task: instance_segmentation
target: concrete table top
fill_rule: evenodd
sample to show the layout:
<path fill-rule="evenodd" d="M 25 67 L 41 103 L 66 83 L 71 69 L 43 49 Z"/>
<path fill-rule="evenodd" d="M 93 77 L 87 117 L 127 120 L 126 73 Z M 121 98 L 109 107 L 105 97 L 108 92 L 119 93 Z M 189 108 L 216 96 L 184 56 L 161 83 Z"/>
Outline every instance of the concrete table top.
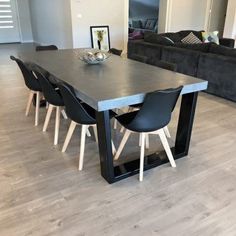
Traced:
<path fill-rule="evenodd" d="M 66 50 L 20 53 L 19 57 L 26 62 L 30 61 L 35 63 L 49 72 L 57 78 L 70 84 L 76 89 L 77 96 L 82 100 L 98 111 L 103 111 L 111 109 L 118 108 L 142 102 L 146 94 L 153 91 L 183 86 L 182 94 L 197 92 L 207 89 L 208 82 L 194 77 L 170 71 L 128 59 L 113 55 L 105 62 L 103 64 L 95 65 L 88 65 L 79 59 L 80 49 L 70 49 Z"/>

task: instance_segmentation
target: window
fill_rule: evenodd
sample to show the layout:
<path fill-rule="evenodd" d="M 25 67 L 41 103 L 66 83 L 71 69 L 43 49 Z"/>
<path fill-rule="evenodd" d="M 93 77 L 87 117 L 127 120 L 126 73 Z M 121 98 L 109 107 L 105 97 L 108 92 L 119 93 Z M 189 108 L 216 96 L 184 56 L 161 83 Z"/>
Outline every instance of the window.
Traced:
<path fill-rule="evenodd" d="M 12 16 L 11 0 L 0 0 L 0 29 L 14 28 L 13 15 Z"/>

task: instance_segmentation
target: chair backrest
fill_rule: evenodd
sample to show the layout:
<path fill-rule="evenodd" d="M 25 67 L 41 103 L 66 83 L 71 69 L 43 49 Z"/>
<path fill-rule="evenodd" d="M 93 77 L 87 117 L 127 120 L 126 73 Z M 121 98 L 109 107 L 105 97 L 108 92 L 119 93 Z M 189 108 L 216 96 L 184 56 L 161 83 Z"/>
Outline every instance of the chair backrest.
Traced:
<path fill-rule="evenodd" d="M 153 63 L 146 62 L 152 65 L 154 65 L 161 68 L 172 71 L 176 72 L 177 70 L 177 64 L 172 63 L 160 60 L 158 61 L 157 61 Z"/>
<path fill-rule="evenodd" d="M 36 51 L 43 51 L 54 50 L 58 50 L 57 46 L 55 45 L 50 45 L 46 46 L 36 46 Z"/>
<path fill-rule="evenodd" d="M 10 56 L 10 59 L 16 62 L 20 69 L 23 75 L 24 80 L 26 85 L 30 90 L 37 91 L 41 91 L 41 87 L 39 82 L 35 76 L 34 75 L 32 71 L 32 70 L 29 69 L 24 62 L 17 58 L 13 56 Z"/>
<path fill-rule="evenodd" d="M 132 54 L 130 58 L 137 61 L 144 63 L 147 63 L 148 59 L 148 57 L 139 55 L 137 54 Z"/>
<path fill-rule="evenodd" d="M 122 52 L 123 51 L 115 48 L 112 48 L 108 51 L 111 53 L 115 55 L 121 56 Z"/>
<path fill-rule="evenodd" d="M 74 91 L 72 91 L 73 88 L 65 83 L 61 82 L 63 83 L 59 83 L 58 86 L 60 90 L 65 105 L 65 109 L 68 117 L 72 120 L 77 123 L 84 124 L 96 123 L 96 120 L 88 114 L 88 113 L 81 104 L 81 102 L 75 95 Z"/>
<path fill-rule="evenodd" d="M 47 78 L 40 72 L 35 70 L 34 72 L 38 79 L 40 83 L 42 90 L 42 91 L 47 102 L 55 106 L 60 106 L 64 105 L 64 103 L 61 95 L 60 94 L 50 82 L 48 78 Z"/>
<path fill-rule="evenodd" d="M 147 94 L 144 100 L 144 102 L 141 108 L 137 113 L 136 117 L 132 120 L 129 126 L 133 128 L 132 129 L 136 130 L 140 132 L 149 132 L 157 130 L 164 127 L 169 123 L 171 118 L 171 114 L 174 109 L 179 96 L 181 92 L 183 87 L 182 86 L 174 89 L 161 90 L 157 91 Z"/>

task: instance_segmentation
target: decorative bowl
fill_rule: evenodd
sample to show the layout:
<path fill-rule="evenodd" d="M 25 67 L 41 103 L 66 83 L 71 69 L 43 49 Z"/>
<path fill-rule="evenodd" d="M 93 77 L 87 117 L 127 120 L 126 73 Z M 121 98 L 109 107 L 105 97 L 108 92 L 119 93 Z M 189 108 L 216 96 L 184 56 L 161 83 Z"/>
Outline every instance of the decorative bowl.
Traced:
<path fill-rule="evenodd" d="M 79 59 L 83 61 L 88 64 L 92 65 L 99 64 L 104 62 L 110 57 L 110 53 L 101 51 L 94 51 L 90 50 L 92 51 L 84 51 L 84 52 L 80 54 Z"/>

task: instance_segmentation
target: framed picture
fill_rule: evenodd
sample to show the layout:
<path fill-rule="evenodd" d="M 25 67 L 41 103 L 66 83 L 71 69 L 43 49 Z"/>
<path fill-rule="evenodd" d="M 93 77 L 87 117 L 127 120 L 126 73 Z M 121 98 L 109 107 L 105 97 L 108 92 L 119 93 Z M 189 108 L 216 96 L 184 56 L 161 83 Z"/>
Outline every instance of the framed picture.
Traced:
<path fill-rule="evenodd" d="M 91 38 L 92 48 L 93 48 L 105 51 L 109 51 L 110 47 L 110 39 L 109 30 L 109 26 L 91 26 L 90 29 L 91 34 Z"/>

